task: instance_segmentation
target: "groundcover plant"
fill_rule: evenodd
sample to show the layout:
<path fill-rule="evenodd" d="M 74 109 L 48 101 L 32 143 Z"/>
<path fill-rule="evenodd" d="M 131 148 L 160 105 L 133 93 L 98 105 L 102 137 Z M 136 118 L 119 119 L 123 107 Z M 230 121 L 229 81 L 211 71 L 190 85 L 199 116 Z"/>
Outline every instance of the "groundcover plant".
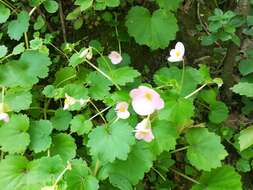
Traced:
<path fill-rule="evenodd" d="M 180 190 L 253 190 L 252 160 L 253 156 L 253 39 L 253 0 L 65 0 L 0 0 L 0 150 L 0 190 L 7 190 Z"/>

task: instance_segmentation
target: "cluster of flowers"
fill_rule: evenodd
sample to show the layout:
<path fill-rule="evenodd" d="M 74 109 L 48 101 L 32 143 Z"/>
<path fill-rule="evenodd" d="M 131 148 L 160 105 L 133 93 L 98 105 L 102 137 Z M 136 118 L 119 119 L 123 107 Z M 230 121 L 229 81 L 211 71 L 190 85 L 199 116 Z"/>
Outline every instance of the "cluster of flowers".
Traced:
<path fill-rule="evenodd" d="M 138 88 L 131 90 L 130 95 L 132 99 L 131 105 L 133 109 L 137 114 L 141 116 L 146 116 L 140 123 L 138 123 L 134 130 L 136 139 L 143 140 L 147 142 L 151 142 L 154 138 L 151 126 L 150 115 L 154 113 L 155 111 L 160 110 L 164 107 L 164 101 L 156 91 L 148 87 L 144 86 L 139 86 Z M 178 42 L 175 47 L 175 49 L 170 50 L 170 56 L 168 59 L 169 62 L 176 62 L 183 61 L 185 50 L 184 45 L 180 42 Z M 117 115 L 117 119 L 126 119 L 130 117 L 130 114 L 128 110 L 129 104 L 126 102 L 118 102 L 115 109 Z M 63 110 L 69 109 L 73 104 L 79 103 L 81 106 L 90 100 L 76 99 L 72 97 L 65 93 L 65 98 Z M 117 51 L 112 51 L 108 56 L 112 63 L 112 64 L 116 65 L 121 63 L 123 59 L 120 53 L 116 52 Z M 87 48 L 81 52 L 80 56 L 89 60 L 92 59 L 92 48 Z M 2 111 L 0 114 L 0 121 L 9 122 L 9 115 Z M 3 102 L 2 105 L 3 107 Z"/>

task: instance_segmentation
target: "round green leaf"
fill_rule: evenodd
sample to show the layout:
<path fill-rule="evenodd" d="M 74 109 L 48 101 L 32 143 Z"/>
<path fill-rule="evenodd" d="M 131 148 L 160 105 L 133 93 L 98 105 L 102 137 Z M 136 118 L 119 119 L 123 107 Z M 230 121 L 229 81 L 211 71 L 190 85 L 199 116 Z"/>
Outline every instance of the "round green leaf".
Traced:
<path fill-rule="evenodd" d="M 53 0 L 46 0 L 43 4 L 45 8 L 47 11 L 47 12 L 51 13 L 54 13 L 58 10 L 59 6 L 57 2 Z"/>
<path fill-rule="evenodd" d="M 10 10 L 7 8 L 2 4 L 0 4 L 0 24 L 6 22 L 10 15 Z"/>
<path fill-rule="evenodd" d="M 166 11 L 162 9 L 157 10 L 151 15 L 148 9 L 143 7 L 137 6 L 132 8 L 128 13 L 127 18 L 126 25 L 128 29 L 128 33 L 135 38 L 136 42 L 142 45 L 147 45 L 152 49 L 165 48 L 168 46 L 170 41 L 175 39 L 176 33 L 178 30 L 177 21 L 174 15 L 170 12 Z"/>
<path fill-rule="evenodd" d="M 60 109 L 58 109 L 55 113 L 54 117 L 51 118 L 51 123 L 52 121 L 53 128 L 59 131 L 63 131 L 68 129 L 70 122 L 72 118 L 72 116 L 70 112 Z"/>

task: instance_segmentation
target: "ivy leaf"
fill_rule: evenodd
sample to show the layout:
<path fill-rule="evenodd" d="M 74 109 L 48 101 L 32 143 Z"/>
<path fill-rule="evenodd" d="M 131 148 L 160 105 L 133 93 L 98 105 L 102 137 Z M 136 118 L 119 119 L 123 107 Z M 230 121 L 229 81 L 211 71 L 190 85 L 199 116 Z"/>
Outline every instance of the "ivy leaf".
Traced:
<path fill-rule="evenodd" d="M 72 190 L 77 189 L 82 190 L 80 189 L 91 190 L 98 190 L 99 188 L 98 180 L 94 177 L 95 176 L 90 175 L 89 169 L 86 163 L 80 160 L 75 160 L 71 162 L 72 169 L 66 173 L 66 180 L 68 185 L 67 186 L 67 190 Z"/>
<path fill-rule="evenodd" d="M 7 8 L 2 4 L 0 4 L 0 24 L 5 23 L 9 17 L 10 15 L 10 10 Z"/>
<path fill-rule="evenodd" d="M 125 161 L 121 160 L 117 160 L 109 165 L 108 172 L 109 170 L 109 177 L 111 184 L 118 183 L 119 182 L 115 182 L 114 180 L 115 175 L 126 179 L 133 185 L 135 185 L 143 178 L 145 173 L 149 171 L 152 166 L 152 162 L 154 158 L 154 156 L 150 150 L 148 144 L 143 142 L 137 142 L 132 148 L 130 153 Z"/>
<path fill-rule="evenodd" d="M 242 151 L 246 149 L 252 145 L 253 145 L 253 126 L 251 126 L 241 131 L 239 137 L 240 151 Z"/>
<path fill-rule="evenodd" d="M 112 162 L 117 158 L 122 160 L 126 160 L 127 156 L 130 151 L 130 146 L 134 144 L 134 140 L 132 132 L 133 130 L 128 124 L 128 123 L 122 121 L 118 121 L 110 126 L 110 128 L 102 127 L 98 127 L 92 130 L 93 131 L 89 134 L 89 138 L 87 146 L 90 148 L 90 154 L 97 157 L 103 162 Z M 109 148 L 112 151 L 108 151 Z M 107 147 L 106 149 L 104 148 Z"/>
<path fill-rule="evenodd" d="M 242 185 L 240 180 L 241 178 L 239 174 L 235 171 L 233 167 L 229 166 L 224 166 L 213 170 L 210 172 L 203 172 L 199 180 L 200 184 L 195 185 L 190 189 L 193 190 L 202 190 L 206 189 L 211 190 L 242 190 Z"/>
<path fill-rule="evenodd" d="M 125 84 L 130 82 L 134 82 L 134 79 L 139 76 L 140 76 L 140 73 L 136 70 L 130 67 L 122 67 L 114 70 L 112 70 L 111 77 L 114 82 L 119 85 L 125 85 Z"/>
<path fill-rule="evenodd" d="M 241 95 L 242 96 L 253 97 L 253 83 L 243 82 L 239 82 L 239 83 L 235 85 L 231 88 L 233 92 Z"/>
<path fill-rule="evenodd" d="M 168 122 L 169 121 L 162 120 L 158 120 L 153 123 L 152 124 L 152 128 L 155 138 L 151 143 L 151 147 L 154 153 L 157 155 L 161 154 L 164 151 L 169 151 L 175 149 L 176 144 L 176 140 L 178 136 L 176 129 L 178 129 L 173 124 Z"/>
<path fill-rule="evenodd" d="M 93 0 L 76 0 L 74 4 L 77 5 L 79 5 L 81 9 L 81 11 L 84 11 L 91 7 L 93 3 Z"/>
<path fill-rule="evenodd" d="M 215 102 L 211 104 L 210 105 L 211 112 L 210 110 L 208 117 L 210 121 L 217 124 L 222 122 L 225 121 L 228 116 L 229 111 L 228 110 L 227 106 L 222 102 L 221 101 L 217 101 Z"/>
<path fill-rule="evenodd" d="M 1 148 L 4 152 L 15 153 L 23 153 L 26 149 L 30 142 L 30 138 L 28 133 L 27 132 L 29 128 L 29 118 L 25 115 L 12 115 L 9 122 L 3 125 L 0 129 L 0 145 L 3 147 Z"/>
<path fill-rule="evenodd" d="M 175 39 L 176 33 L 178 30 L 177 21 L 174 15 L 167 11 L 161 9 L 157 10 L 151 15 L 148 9 L 138 6 L 134 6 L 136 7 L 131 8 L 127 16 L 126 26 L 127 26 L 130 36 L 134 37 L 137 43 L 141 45 L 147 45 L 152 49 L 165 48 L 168 46 L 170 41 Z M 142 32 L 145 31 L 145 33 Z"/>
<path fill-rule="evenodd" d="M 17 20 L 14 20 L 10 22 L 8 26 L 8 30 L 7 32 L 10 38 L 18 41 L 20 40 L 24 33 L 28 31 L 29 23 L 29 18 L 30 20 L 29 14 L 25 11 L 21 11 L 17 16 Z"/>
<path fill-rule="evenodd" d="M 60 155 L 61 157 L 64 161 L 68 161 L 72 159 L 76 156 L 76 148 L 77 148 L 74 140 L 71 136 L 63 133 L 60 133 L 53 136 L 52 142 L 50 150 L 51 155 Z"/>
<path fill-rule="evenodd" d="M 80 114 L 81 115 L 76 115 L 71 121 L 71 132 L 73 133 L 75 132 L 79 135 L 88 134 L 92 128 L 93 125 L 91 121 L 86 118 L 85 116 Z"/>
<path fill-rule="evenodd" d="M 50 136 L 51 133 L 53 128 L 51 122 L 47 120 L 38 120 L 40 121 L 35 121 L 31 122 L 31 125 L 29 131 L 31 142 L 29 146 L 30 149 L 32 150 L 36 153 L 38 153 L 42 151 L 45 151 L 50 147 L 52 140 Z"/>
<path fill-rule="evenodd" d="M 23 89 L 15 88 L 11 88 L 13 89 L 8 90 L 5 95 L 5 102 L 9 108 L 9 109 L 13 111 L 18 112 L 22 110 L 26 110 L 29 109 L 30 105 L 32 102 L 32 95 L 30 91 L 27 91 Z"/>
<path fill-rule="evenodd" d="M 0 45 L 0 58 L 4 57 L 4 55 L 5 57 L 8 51 L 7 47 L 4 45 Z"/>
<path fill-rule="evenodd" d="M 201 170 L 209 171 L 213 168 L 216 168 L 221 166 L 221 160 L 223 160 L 227 155 L 227 153 L 220 141 L 220 137 L 218 136 L 214 133 L 209 132 L 206 128 L 193 128 L 195 129 L 191 129 L 186 133 L 186 137 L 188 144 L 189 142 L 189 147 L 187 150 L 187 157 L 192 165 L 196 167 L 197 169 Z"/>
<path fill-rule="evenodd" d="M 43 2 L 43 4 L 45 8 L 47 11 L 47 12 L 52 13 L 54 13 L 58 10 L 59 6 L 57 2 L 53 0 L 47 0 Z"/>
<path fill-rule="evenodd" d="M 53 128 L 59 131 L 64 131 L 68 129 L 71 119 L 72 121 L 72 116 L 70 112 L 60 109 L 59 109 L 57 110 L 56 111 L 54 117 L 51 118 L 51 123 L 52 121 Z"/>

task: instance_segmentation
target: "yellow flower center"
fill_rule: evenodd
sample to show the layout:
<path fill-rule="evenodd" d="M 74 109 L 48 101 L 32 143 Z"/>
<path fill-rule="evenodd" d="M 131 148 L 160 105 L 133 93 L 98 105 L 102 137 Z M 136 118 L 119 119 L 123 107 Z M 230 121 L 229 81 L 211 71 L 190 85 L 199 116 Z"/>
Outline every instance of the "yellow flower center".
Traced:
<path fill-rule="evenodd" d="M 126 107 L 122 106 L 120 106 L 118 110 L 118 112 L 125 112 L 126 111 Z"/>
<path fill-rule="evenodd" d="M 146 94 L 145 92 L 145 98 L 146 98 L 151 101 L 153 97 L 153 95 L 152 94 L 147 92 Z"/>
<path fill-rule="evenodd" d="M 176 56 L 179 57 L 181 55 L 180 51 L 176 51 Z"/>

